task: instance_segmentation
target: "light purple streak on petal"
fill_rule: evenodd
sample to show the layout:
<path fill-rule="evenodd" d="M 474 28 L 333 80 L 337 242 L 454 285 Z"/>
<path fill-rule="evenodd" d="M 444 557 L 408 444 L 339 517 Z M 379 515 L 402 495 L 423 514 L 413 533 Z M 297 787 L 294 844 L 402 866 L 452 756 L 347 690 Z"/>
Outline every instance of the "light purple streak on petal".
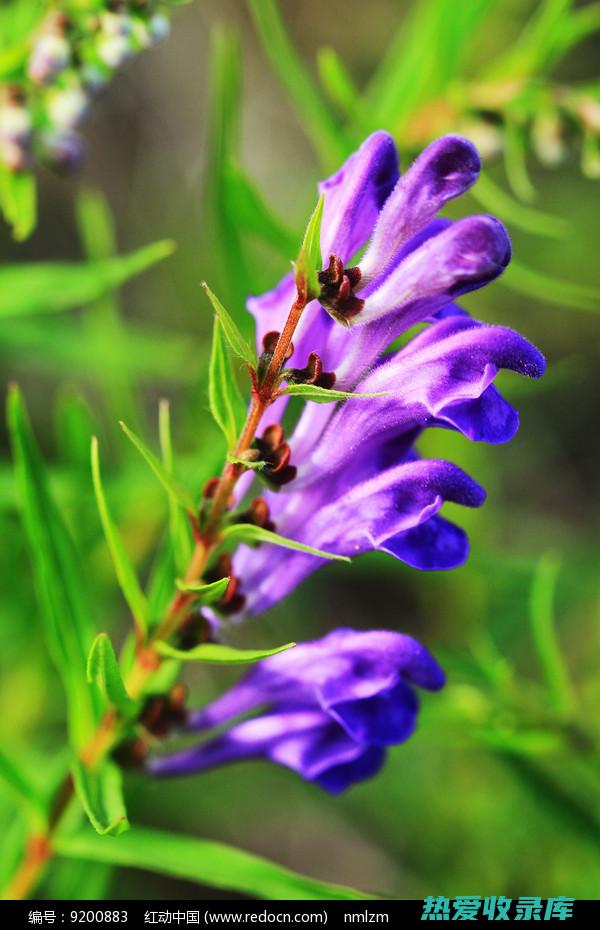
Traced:
<path fill-rule="evenodd" d="M 386 688 L 392 687 L 401 679 L 428 690 L 438 691 L 446 681 L 443 670 L 424 646 L 413 637 L 390 630 L 357 631 L 351 628 L 342 627 L 335 630 L 320 641 L 332 653 L 352 656 L 357 660 L 352 667 L 352 678 L 348 673 L 344 676 L 329 676 L 326 685 L 324 706 L 344 699 L 370 696 Z M 365 674 L 365 668 L 369 668 L 369 675 Z"/>
<path fill-rule="evenodd" d="M 331 252 L 335 253 L 346 264 L 370 237 L 381 209 L 396 184 L 399 175 L 397 150 L 393 138 L 383 130 L 372 134 L 333 176 L 319 184 L 319 193 L 325 195 L 321 239 L 323 266 L 327 265 Z"/>
<path fill-rule="evenodd" d="M 503 327 L 479 325 L 473 320 L 454 317 L 436 324 L 386 362 L 377 367 L 360 385 L 360 390 L 367 393 L 390 392 L 387 396 L 369 399 L 348 400 L 334 415 L 309 464 L 304 464 L 296 481 L 296 488 L 335 471 L 370 446 L 414 428 L 437 424 L 439 420 L 484 438 L 487 425 L 480 420 L 487 410 L 497 415 L 498 405 L 494 408 L 492 395 L 485 399 L 490 402 L 473 409 L 479 419 L 479 433 L 476 420 L 469 423 L 464 416 L 468 408 L 456 407 L 456 420 L 452 416 L 453 405 L 481 397 L 499 370 L 505 368 L 533 377 L 539 377 L 544 371 L 544 359 L 535 348 L 516 332 Z"/>
<path fill-rule="evenodd" d="M 425 571 L 453 569 L 463 564 L 467 560 L 469 549 L 468 536 L 463 530 L 440 516 L 436 516 L 420 526 L 386 540 L 379 546 L 380 550 L 390 554 L 414 568 Z"/>
<path fill-rule="evenodd" d="M 323 726 L 310 730 L 297 730 L 289 729 L 287 733 L 282 733 L 280 739 L 272 741 L 266 752 L 268 758 L 295 771 L 307 780 L 315 780 L 325 772 L 334 767 L 352 762 L 364 752 L 365 746 L 355 740 L 340 726 L 325 714 L 322 714 Z"/>
<path fill-rule="evenodd" d="M 383 272 L 392 261 L 402 245 L 429 222 L 447 201 L 460 195 L 471 187 L 479 175 L 480 161 L 477 151 L 466 138 L 448 135 L 437 140 L 427 147 L 410 167 L 387 200 L 378 220 L 370 245 L 360 264 L 364 277 L 368 279 Z"/>
<path fill-rule="evenodd" d="M 373 366 L 383 352 L 405 329 L 403 312 L 391 314 L 361 326 L 353 326 L 348 330 L 338 325 L 334 326 L 327 345 L 327 367 L 336 371 L 336 384 L 339 389 L 348 390 L 354 388 L 363 374 Z M 390 269 L 398 265 L 425 243 L 452 225 L 452 221 L 444 218 L 436 218 L 408 241 L 398 253 Z M 373 284 L 366 287 L 361 295 L 364 299 L 377 288 Z"/>
<path fill-rule="evenodd" d="M 185 750 L 165 756 L 150 759 L 146 767 L 155 775 L 176 775 L 193 774 L 205 771 L 221 765 L 252 758 L 265 757 L 270 749 L 279 739 L 288 737 L 297 732 L 309 731 L 320 728 L 327 723 L 326 715 L 317 709 L 264 715 L 238 724 L 222 736 Z"/>
<path fill-rule="evenodd" d="M 479 506 L 484 500 L 484 491 L 462 471 L 449 463 L 423 460 L 399 466 L 370 479 L 318 509 L 309 504 L 303 511 L 303 520 L 296 514 L 291 528 L 283 521 L 278 524 L 278 531 L 299 541 L 340 554 L 352 556 L 376 548 L 390 537 L 423 523 L 437 513 L 446 499 L 469 506 Z M 234 569 L 240 576 L 247 599 L 247 609 L 252 615 L 264 611 L 283 598 L 313 571 L 323 564 L 323 560 L 313 556 L 289 552 L 265 545 L 256 550 L 248 550 L 240 561 L 237 552 L 234 558 Z M 350 470 L 347 481 L 353 480 Z"/>
<path fill-rule="evenodd" d="M 459 295 L 484 286 L 500 275 L 510 260 L 510 241 L 504 226 L 493 217 L 481 215 L 463 218 L 430 239 L 400 262 L 389 275 L 385 276 L 383 282 L 367 299 L 364 309 L 350 321 L 351 325 L 360 326 L 391 313 L 400 319 L 404 329 L 430 316 Z"/>

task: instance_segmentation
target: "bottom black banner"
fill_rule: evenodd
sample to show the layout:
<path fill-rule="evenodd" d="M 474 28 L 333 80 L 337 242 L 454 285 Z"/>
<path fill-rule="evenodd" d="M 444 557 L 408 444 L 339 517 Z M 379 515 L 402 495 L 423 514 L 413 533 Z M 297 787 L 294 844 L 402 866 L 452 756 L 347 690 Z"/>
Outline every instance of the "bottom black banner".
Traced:
<path fill-rule="evenodd" d="M 12 928 L 31 927 L 113 927 L 132 928 L 157 926 L 184 927 L 236 925 L 244 926 L 263 925 L 357 926 L 368 924 L 397 926 L 399 920 L 405 925 L 425 924 L 429 921 L 464 920 L 481 925 L 497 921 L 572 926 L 600 918 L 600 901 L 581 901 L 565 897 L 552 898 L 524 897 L 519 898 L 465 896 L 456 898 L 428 897 L 423 900 L 323 901 L 178 901 L 174 902 L 154 901 L 59 901 L 0 902 L 0 918 L 5 926 Z"/>

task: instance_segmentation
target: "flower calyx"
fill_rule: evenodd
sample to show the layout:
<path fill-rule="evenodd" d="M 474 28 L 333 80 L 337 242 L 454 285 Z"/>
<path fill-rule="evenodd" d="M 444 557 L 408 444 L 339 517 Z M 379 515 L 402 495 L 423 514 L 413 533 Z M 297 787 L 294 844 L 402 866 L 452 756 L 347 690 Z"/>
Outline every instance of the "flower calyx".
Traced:
<path fill-rule="evenodd" d="M 147 732 L 158 739 L 163 739 L 174 729 L 182 726 L 185 722 L 187 715 L 185 704 L 187 696 L 187 688 L 180 683 L 174 686 L 167 695 L 150 695 L 146 701 L 139 717 L 139 722 Z"/>
<path fill-rule="evenodd" d="M 321 304 L 336 320 L 344 325 L 349 326 L 349 320 L 356 316 L 362 311 L 365 301 L 355 295 L 354 291 L 360 282 L 362 277 L 361 269 L 357 266 L 345 268 L 341 259 L 336 254 L 331 254 L 328 267 L 320 272 L 318 276 L 320 291 L 318 299 Z"/>
<path fill-rule="evenodd" d="M 233 522 L 237 524 L 249 524 L 254 525 L 272 532 L 276 532 L 276 525 L 270 518 L 270 513 L 268 504 L 261 496 L 253 499 L 248 508 L 243 512 L 237 515 Z"/>
<path fill-rule="evenodd" d="M 213 567 L 204 573 L 204 581 L 208 584 L 229 576 L 229 582 L 221 599 L 212 605 L 220 614 L 231 615 L 240 612 L 245 607 L 246 597 L 240 591 L 240 581 L 233 571 L 231 554 L 223 552 L 217 559 Z"/>
<path fill-rule="evenodd" d="M 331 372 L 323 371 L 323 364 L 321 359 L 317 353 L 311 352 L 305 367 L 301 369 L 285 369 L 282 373 L 282 379 L 292 384 L 307 384 L 329 389 L 333 387 L 336 380 L 336 376 L 335 372 Z"/>
<path fill-rule="evenodd" d="M 257 386 L 261 385 L 270 366 L 280 335 L 279 331 L 270 331 L 263 336 L 262 344 L 263 350 L 259 357 L 256 372 Z M 284 358 L 284 362 L 290 359 L 294 351 L 293 343 L 290 343 Z"/>
<path fill-rule="evenodd" d="M 261 437 L 256 437 L 252 446 L 258 450 L 260 460 L 265 463 L 259 475 L 272 489 L 276 490 L 292 481 L 296 477 L 297 468 L 289 463 L 291 456 L 291 448 L 285 440 L 284 430 L 278 423 L 266 427 Z"/>

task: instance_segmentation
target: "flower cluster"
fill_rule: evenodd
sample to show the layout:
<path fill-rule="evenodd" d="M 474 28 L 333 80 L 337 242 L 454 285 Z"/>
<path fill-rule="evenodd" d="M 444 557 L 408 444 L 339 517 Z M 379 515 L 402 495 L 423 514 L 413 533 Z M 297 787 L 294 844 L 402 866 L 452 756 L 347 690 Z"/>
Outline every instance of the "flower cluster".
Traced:
<path fill-rule="evenodd" d="M 475 508 L 484 502 L 484 490 L 457 466 L 445 461 L 420 459 L 414 445 L 422 431 L 433 426 L 458 431 L 472 440 L 498 444 L 513 438 L 519 415 L 492 384 L 501 368 L 538 378 L 544 371 L 544 357 L 516 331 L 476 321 L 455 303 L 457 297 L 492 282 L 507 267 L 511 252 L 507 231 L 497 219 L 482 214 L 453 221 L 436 216 L 444 205 L 474 184 L 481 166 L 476 150 L 465 138 L 447 135 L 428 147 L 400 179 L 395 144 L 386 132 L 375 132 L 320 189 L 324 196 L 318 300 L 310 301 L 300 320 L 280 383 L 320 384 L 322 395 L 331 387 L 361 394 L 336 403 L 307 402 L 287 442 L 281 423 L 288 399 L 283 392 L 266 411 L 259 427 L 258 453 L 268 456 L 267 490 L 249 506 L 244 501 L 254 474 L 250 473 L 236 487 L 236 514 L 304 544 L 347 557 L 378 549 L 420 570 L 450 569 L 463 563 L 469 550 L 465 532 L 439 515 L 446 500 Z M 338 791 L 374 773 L 383 762 L 383 746 L 403 741 L 413 731 L 417 709 L 413 686 L 441 688 L 443 674 L 425 650 L 409 638 L 390 632 L 357 633 L 340 629 L 321 640 L 268 660 L 218 701 L 188 718 L 188 727 L 200 730 L 230 722 L 235 716 L 267 703 L 269 710 L 198 747 L 148 763 L 157 774 L 190 772 L 235 759 L 260 756 L 285 764 L 329 790 Z M 235 579 L 236 611 L 254 615 L 270 608 L 324 562 L 316 555 L 264 545 L 238 548 L 227 573 Z M 293 273 L 272 291 L 248 302 L 257 324 L 257 346 L 269 355 L 297 294 Z M 419 323 L 423 328 L 399 349 L 393 348 L 396 340 Z M 206 621 L 219 624 L 218 604 Z"/>
<path fill-rule="evenodd" d="M 164 38 L 169 32 L 169 20 L 153 0 L 114 0 L 108 3 L 91 3 L 84 6 L 65 2 L 47 16 L 30 40 L 28 54 L 12 80 L 0 88 L 0 159 L 12 172 L 31 168 L 38 161 L 63 169 L 78 166 L 83 154 L 82 140 L 77 131 L 88 114 L 90 98 L 106 85 L 118 67 L 130 57 Z"/>

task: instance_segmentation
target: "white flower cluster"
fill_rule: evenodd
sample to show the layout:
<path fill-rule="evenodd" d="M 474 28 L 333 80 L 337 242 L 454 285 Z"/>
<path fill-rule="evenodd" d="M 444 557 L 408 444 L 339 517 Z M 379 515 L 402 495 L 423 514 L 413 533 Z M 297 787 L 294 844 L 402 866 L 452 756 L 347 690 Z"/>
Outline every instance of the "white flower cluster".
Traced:
<path fill-rule="evenodd" d="M 108 83 L 116 70 L 129 58 L 166 37 L 170 29 L 169 17 L 158 10 L 155 0 L 117 0 L 94 12 L 77 10 L 53 11 L 33 36 L 23 72 L 10 83 L 0 87 L 0 161 L 12 171 L 26 170 L 41 162 L 57 168 L 67 169 L 78 166 L 83 154 L 83 143 L 78 131 L 89 112 L 90 98 Z"/>

